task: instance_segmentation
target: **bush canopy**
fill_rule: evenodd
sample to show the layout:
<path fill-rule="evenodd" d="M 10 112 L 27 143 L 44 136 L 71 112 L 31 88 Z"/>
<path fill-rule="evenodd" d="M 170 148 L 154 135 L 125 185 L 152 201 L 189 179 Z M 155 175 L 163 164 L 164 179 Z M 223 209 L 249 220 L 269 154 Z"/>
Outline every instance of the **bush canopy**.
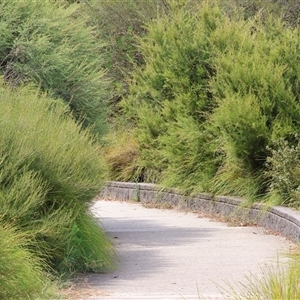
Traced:
<path fill-rule="evenodd" d="M 203 191 L 241 196 L 254 200 L 264 195 L 272 195 L 281 184 L 273 184 L 278 177 L 270 175 L 270 170 L 280 168 L 277 161 L 270 159 L 278 148 L 277 140 L 284 139 L 292 149 L 299 146 L 294 135 L 299 132 L 300 124 L 299 85 L 299 26 L 290 26 L 275 14 L 268 13 L 267 8 L 262 16 L 259 12 L 245 18 L 244 10 L 229 9 L 215 2 L 179 1 L 168 1 L 170 11 L 147 23 L 145 35 L 139 39 L 139 49 L 145 63 L 135 68 L 129 81 L 129 93 L 121 102 L 122 112 L 132 128 L 131 135 L 137 143 L 132 169 L 138 180 L 154 182 L 173 187 L 180 188 L 190 193 Z M 293 192 L 300 185 L 293 176 Z M 295 204 L 295 202 L 285 199 L 285 203 Z M 118 161 L 122 164 L 122 160 L 118 151 Z M 130 170 L 129 164 L 126 160 L 126 170 Z"/>

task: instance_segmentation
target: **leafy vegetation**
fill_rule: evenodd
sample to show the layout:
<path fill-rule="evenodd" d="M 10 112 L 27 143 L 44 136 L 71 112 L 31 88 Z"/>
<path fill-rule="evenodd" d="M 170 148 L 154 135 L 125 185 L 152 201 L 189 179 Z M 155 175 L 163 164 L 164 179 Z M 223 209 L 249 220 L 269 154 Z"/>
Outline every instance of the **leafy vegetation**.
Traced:
<path fill-rule="evenodd" d="M 299 58 L 299 28 L 283 22 L 281 12 L 285 12 L 288 7 L 270 3 L 266 6 L 261 6 L 265 14 L 251 12 L 245 18 L 248 7 L 241 11 L 241 7 L 218 6 L 218 2 L 176 1 L 168 1 L 168 12 L 146 23 L 144 35 L 138 39 L 140 53 L 143 58 L 143 64 L 136 66 L 129 80 L 129 93 L 121 102 L 120 125 L 124 128 L 124 114 L 127 128 L 132 128 L 130 136 L 134 139 L 135 154 L 130 165 L 130 156 L 126 157 L 126 170 L 132 170 L 132 175 L 121 172 L 112 172 L 112 178 L 124 179 L 133 178 L 142 181 L 150 181 L 173 187 L 180 188 L 190 193 L 202 191 L 242 196 L 254 200 L 266 195 L 271 196 L 270 190 L 274 190 L 273 178 L 268 171 L 274 163 L 272 150 L 276 145 L 278 139 L 283 139 L 291 146 L 295 146 L 293 135 L 298 132 L 300 119 L 298 66 L 296 62 Z M 115 159 L 108 158 L 108 163 L 114 168 Z M 126 151 L 119 150 L 120 155 L 127 155 Z M 286 204 L 295 205 L 295 201 L 290 200 Z M 125 161 L 119 157 L 118 162 Z M 256 2 L 257 7 L 263 4 Z"/>
<path fill-rule="evenodd" d="M 109 97 L 108 84 L 103 67 L 104 66 L 103 43 L 96 34 L 93 28 L 87 24 L 89 19 L 87 15 L 82 13 L 82 8 L 80 4 L 67 5 L 65 1 L 39 0 L 20 1 L 16 0 L 5 0 L 0 2 L 0 29 L 1 33 L 0 46 L 0 71 L 4 76 L 5 80 L 15 86 L 21 83 L 33 82 L 43 90 L 50 94 L 55 98 L 61 98 L 67 103 L 77 120 L 81 120 L 85 126 L 94 125 L 94 131 L 101 134 L 105 132 L 106 110 Z"/>
<path fill-rule="evenodd" d="M 196 0 L 111 1 L 101 0 L 38 0 L 20 1 L 3 0 L 0 4 L 0 72 L 3 77 L 0 84 L 0 277 L 0 298 L 12 299 L 54 298 L 52 276 L 87 270 L 100 271 L 113 267 L 113 251 L 110 243 L 89 212 L 89 206 L 108 175 L 111 180 L 146 181 L 179 188 L 188 193 L 209 192 L 243 196 L 252 200 L 269 199 L 273 203 L 299 207 L 299 128 L 300 124 L 299 63 L 299 1 L 253 0 L 206 1 Z M 103 137 L 108 128 L 107 121 L 111 127 L 109 134 Z"/>

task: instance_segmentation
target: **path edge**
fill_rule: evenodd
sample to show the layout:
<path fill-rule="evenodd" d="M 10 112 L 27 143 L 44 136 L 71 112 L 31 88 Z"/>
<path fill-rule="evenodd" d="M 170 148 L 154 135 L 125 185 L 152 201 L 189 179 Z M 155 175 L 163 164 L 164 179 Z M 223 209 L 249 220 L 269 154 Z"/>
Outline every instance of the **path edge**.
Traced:
<path fill-rule="evenodd" d="M 160 205 L 164 207 L 181 209 L 218 216 L 237 218 L 244 222 L 249 222 L 268 229 L 272 231 L 277 232 L 296 243 L 300 241 L 300 212 L 286 207 L 279 206 L 267 207 L 266 205 L 259 203 L 254 204 L 250 207 L 243 207 L 243 199 L 235 197 L 221 196 L 213 196 L 209 194 L 201 193 L 195 196 L 186 196 L 174 189 L 162 188 L 154 184 L 110 181 L 106 183 L 99 196 L 100 198 L 104 199 L 124 201 L 133 201 L 140 202 L 144 204 L 151 204 Z"/>

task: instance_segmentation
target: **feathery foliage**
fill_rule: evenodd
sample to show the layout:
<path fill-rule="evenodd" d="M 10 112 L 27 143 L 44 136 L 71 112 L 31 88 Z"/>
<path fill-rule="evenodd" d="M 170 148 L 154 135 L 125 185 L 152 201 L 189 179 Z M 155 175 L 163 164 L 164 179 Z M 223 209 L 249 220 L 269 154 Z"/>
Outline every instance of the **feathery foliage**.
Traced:
<path fill-rule="evenodd" d="M 108 84 L 103 67 L 104 59 L 102 52 L 103 44 L 92 27 L 87 24 L 89 19 L 86 14 L 80 13 L 81 4 L 66 5 L 65 1 L 39 0 L 20 1 L 16 0 L 3 0 L 0 4 L 0 29 L 1 33 L 0 44 L 0 71 L 4 76 L 5 80 L 15 86 L 25 82 L 32 82 L 39 86 L 43 91 L 47 91 L 53 98 L 61 98 L 69 105 L 72 112 L 77 119 L 83 121 L 84 126 L 93 125 L 95 132 L 102 134 L 105 130 L 106 102 L 109 97 Z"/>
<path fill-rule="evenodd" d="M 272 145 L 280 138 L 287 139 L 299 130 L 300 124 L 299 88 L 299 72 L 295 59 L 299 59 L 299 29 L 288 29 L 275 19 L 271 18 L 262 24 L 256 20 L 245 22 L 230 22 L 226 28 L 219 28 L 215 34 L 215 50 L 216 56 L 215 61 L 216 75 L 211 81 L 212 91 L 217 104 L 210 119 L 210 124 L 214 130 L 215 142 L 222 157 L 223 163 L 214 180 L 221 188 L 220 193 L 231 193 L 241 185 L 241 177 L 249 178 L 249 183 L 253 182 L 256 187 L 256 194 L 267 191 L 262 174 L 267 158 L 271 154 L 267 147 Z M 250 195 L 245 190 L 240 196 Z M 231 41 L 228 44 L 228 36 L 232 36 Z"/>
<path fill-rule="evenodd" d="M 0 294 L 0 298 L 9 300 L 20 299 L 54 299 L 54 285 L 41 267 L 41 260 L 29 251 L 27 249 L 29 245 L 27 240 L 26 233 L 23 233 L 4 223 L 0 222 L 0 287 L 1 285 Z"/>
<path fill-rule="evenodd" d="M 112 257 L 113 253 L 112 246 L 108 239 L 97 225 L 88 211 L 89 206 L 94 197 L 98 194 L 106 177 L 106 169 L 100 147 L 89 132 L 81 128 L 69 114 L 67 106 L 60 101 L 51 99 L 32 87 L 21 86 L 13 89 L 2 81 L 0 87 L 0 100 L 1 104 L 0 125 L 0 224 L 5 229 L 8 223 L 15 233 L 16 241 L 21 237 L 20 245 L 25 257 L 35 256 L 37 260 L 32 260 L 32 276 L 39 276 L 38 270 L 68 275 L 73 272 L 90 270 L 94 271 L 105 270 L 113 266 Z M 18 255 L 19 244 L 15 244 Z M 39 284 L 42 280 L 36 282 L 37 289 Z M 34 272 L 36 264 L 38 268 Z"/>
<path fill-rule="evenodd" d="M 140 42 L 141 53 L 145 59 L 145 66 L 135 70 L 130 88 L 130 94 L 122 103 L 123 110 L 128 118 L 136 124 L 135 135 L 140 147 L 140 162 L 146 169 L 158 174 L 156 179 L 157 183 L 162 181 L 179 187 L 190 188 L 198 181 L 199 184 L 211 176 L 215 167 L 214 158 L 208 148 L 202 147 L 208 144 L 210 136 L 204 129 L 204 124 L 213 105 L 208 83 L 209 78 L 213 75 L 214 71 L 211 67 L 210 44 L 207 38 L 222 21 L 222 14 L 218 8 L 204 5 L 199 9 L 198 5 L 187 2 L 186 6 L 182 8 L 182 3 L 168 1 L 171 8 L 169 14 L 149 23 L 147 29 L 147 34 Z M 207 171 L 204 176 L 203 167 Z"/>
<path fill-rule="evenodd" d="M 273 205 L 284 204 L 299 209 L 300 205 L 300 182 L 299 178 L 300 172 L 300 147 L 299 136 L 295 135 L 293 143 L 282 138 L 275 142 L 272 148 L 268 148 L 271 154 L 267 159 L 265 174 L 264 174 L 268 183 L 268 198 Z"/>
<path fill-rule="evenodd" d="M 137 1 L 133 0 L 116 0 L 112 1 L 106 0 L 89 1 L 89 6 L 86 5 L 87 11 L 90 16 L 90 22 L 94 25 L 101 40 L 105 41 L 105 46 L 103 50 L 105 54 L 105 66 L 107 69 L 107 75 L 112 82 L 113 94 L 109 102 L 110 121 L 119 117 L 118 108 L 118 103 L 128 92 L 128 88 L 127 79 L 135 65 L 141 65 L 144 63 L 142 54 L 140 52 L 137 41 L 137 37 L 145 36 L 146 30 L 144 24 L 160 15 L 167 13 L 168 9 L 168 5 L 165 0 L 141 0 Z"/>
<path fill-rule="evenodd" d="M 134 164 L 146 174 L 138 178 L 148 182 L 152 173 L 151 181 L 193 192 L 205 191 L 235 195 L 256 199 L 270 190 L 270 177 L 266 176 L 266 162 L 272 154 L 271 150 L 280 137 L 292 144 L 294 134 L 298 132 L 300 124 L 299 87 L 299 28 L 290 28 L 277 17 L 265 12 L 264 19 L 259 15 L 247 18 L 241 13 L 229 13 L 219 2 L 175 1 L 169 0 L 169 12 L 147 23 L 145 36 L 139 39 L 139 50 L 144 59 L 144 65 L 136 67 L 129 81 L 129 94 L 121 103 L 122 111 L 133 128 L 133 135 L 138 144 L 138 157 L 134 157 Z"/>

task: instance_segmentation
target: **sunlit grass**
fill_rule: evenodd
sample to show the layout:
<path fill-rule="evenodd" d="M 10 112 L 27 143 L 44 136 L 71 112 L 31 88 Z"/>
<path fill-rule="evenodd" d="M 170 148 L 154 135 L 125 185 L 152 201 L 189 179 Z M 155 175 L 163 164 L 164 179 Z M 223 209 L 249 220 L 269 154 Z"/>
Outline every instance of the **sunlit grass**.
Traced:
<path fill-rule="evenodd" d="M 270 265 L 262 267 L 260 275 L 251 274 L 245 277 L 244 283 L 238 283 L 234 285 L 227 283 L 227 287 L 222 288 L 226 293 L 231 295 L 232 299 L 237 300 L 260 300 L 264 299 L 273 300 L 293 300 L 300 299 L 300 249 L 298 246 L 297 249 L 290 254 L 287 255 L 287 260 L 281 262 L 279 258 L 278 261 L 275 265 Z"/>
<path fill-rule="evenodd" d="M 0 281 L 0 299 L 45 299 L 44 289 L 48 274 L 66 277 L 76 271 L 105 271 L 113 266 L 113 246 L 102 230 L 98 227 L 89 211 L 90 204 L 101 189 L 106 177 L 106 169 L 101 148 L 89 131 L 85 130 L 69 116 L 68 110 L 64 104 L 53 100 L 33 87 L 22 86 L 13 90 L 0 79 L 0 101 L 1 105 L 0 124 L 0 229 L 4 229 L 0 233 Z"/>
<path fill-rule="evenodd" d="M 28 236 L 24 233 L 17 232 L 15 229 L 8 225 L 1 224 L 0 229 L 0 299 L 10 300 L 21 299 L 55 299 L 54 292 L 57 287 L 41 267 L 42 263 L 40 259 L 34 254 L 27 250 L 28 246 Z"/>

